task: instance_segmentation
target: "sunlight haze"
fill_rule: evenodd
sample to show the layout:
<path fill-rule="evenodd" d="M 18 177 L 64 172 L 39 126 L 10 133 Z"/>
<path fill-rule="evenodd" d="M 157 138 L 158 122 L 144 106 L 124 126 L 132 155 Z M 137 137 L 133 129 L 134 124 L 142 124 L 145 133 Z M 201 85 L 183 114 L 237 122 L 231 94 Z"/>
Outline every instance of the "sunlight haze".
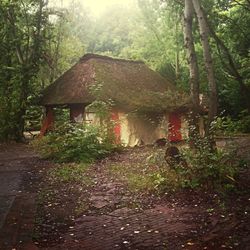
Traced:
<path fill-rule="evenodd" d="M 53 6 L 61 6 L 66 7 L 72 2 L 77 2 L 81 3 L 88 8 L 89 8 L 92 14 L 97 17 L 102 14 L 105 10 L 114 5 L 122 5 L 127 6 L 134 2 L 136 0 L 53 0 L 49 3 Z"/>

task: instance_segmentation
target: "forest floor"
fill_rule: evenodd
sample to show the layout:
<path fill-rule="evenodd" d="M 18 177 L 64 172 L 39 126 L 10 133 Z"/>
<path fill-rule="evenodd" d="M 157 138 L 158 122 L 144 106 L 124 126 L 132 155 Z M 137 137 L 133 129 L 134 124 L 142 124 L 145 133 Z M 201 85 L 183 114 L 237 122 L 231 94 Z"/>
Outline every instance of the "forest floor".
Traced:
<path fill-rule="evenodd" d="M 141 189 L 132 177 L 129 183 L 125 181 L 126 169 L 127 165 L 136 166 L 149 154 L 150 149 L 144 148 L 136 148 L 117 153 L 104 160 L 98 162 L 93 165 L 60 165 L 41 159 L 27 145 L 0 145 L 0 245 L 0 249 L 73 249 L 100 250 L 127 249 L 155 250 L 162 249 L 240 249 L 245 250 L 250 249 L 250 204 L 249 183 L 250 175 L 249 170 L 245 170 L 240 181 L 245 188 L 223 197 L 219 193 L 187 190 L 175 192 L 154 193 L 146 190 L 148 183 Z"/>

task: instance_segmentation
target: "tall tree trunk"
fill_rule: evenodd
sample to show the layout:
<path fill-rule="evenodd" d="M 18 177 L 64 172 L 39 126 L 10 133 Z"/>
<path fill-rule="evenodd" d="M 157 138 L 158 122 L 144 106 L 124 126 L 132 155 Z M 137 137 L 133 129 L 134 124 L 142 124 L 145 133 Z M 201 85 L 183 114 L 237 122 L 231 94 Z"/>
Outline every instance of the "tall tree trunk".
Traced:
<path fill-rule="evenodd" d="M 197 16 L 202 45 L 203 49 L 203 53 L 207 75 L 208 82 L 209 88 L 209 106 L 208 119 L 208 123 L 206 128 L 206 132 L 208 135 L 209 131 L 209 128 L 212 122 L 217 114 L 218 105 L 217 92 L 217 87 L 215 79 L 214 71 L 213 66 L 213 62 L 210 49 L 209 40 L 208 33 L 209 35 L 209 29 L 204 12 L 201 7 L 200 0 L 192 0 L 195 12 Z"/>
<path fill-rule="evenodd" d="M 60 17 L 58 32 L 56 39 L 56 43 L 54 57 L 52 60 L 52 68 L 50 78 L 50 82 L 53 82 L 57 76 L 58 74 L 58 65 L 60 54 L 60 49 L 62 40 L 63 24 L 63 17 Z"/>
<path fill-rule="evenodd" d="M 198 124 L 199 102 L 199 73 L 197 59 L 194 44 L 192 30 L 193 18 L 193 14 L 194 12 L 193 7 L 192 0 L 185 0 L 184 17 L 184 36 L 185 46 L 187 50 L 188 63 L 189 67 L 190 77 L 190 92 L 192 103 L 193 108 L 192 112 L 190 116 L 190 123 L 191 127 L 190 132 L 190 138 L 194 137 L 198 135 Z"/>
<path fill-rule="evenodd" d="M 29 88 L 29 83 L 32 76 L 30 73 L 30 68 L 24 65 L 22 65 L 23 69 L 22 70 L 22 79 L 20 79 L 20 93 L 19 100 L 20 106 L 18 110 L 16 112 L 16 120 L 18 121 L 18 125 L 16 126 L 15 135 L 15 140 L 18 142 L 20 142 L 24 140 L 24 136 L 25 120 L 25 116 L 27 108 L 27 103 Z"/>
<path fill-rule="evenodd" d="M 175 78 L 177 82 L 180 78 L 180 54 L 178 46 L 177 49 L 175 53 Z"/>
<path fill-rule="evenodd" d="M 179 29 L 178 30 L 179 26 L 179 20 L 176 12 L 176 16 L 175 33 L 176 34 L 175 37 L 176 46 L 175 59 L 175 73 L 176 81 L 178 81 L 180 77 L 180 46 L 178 37 Z"/>

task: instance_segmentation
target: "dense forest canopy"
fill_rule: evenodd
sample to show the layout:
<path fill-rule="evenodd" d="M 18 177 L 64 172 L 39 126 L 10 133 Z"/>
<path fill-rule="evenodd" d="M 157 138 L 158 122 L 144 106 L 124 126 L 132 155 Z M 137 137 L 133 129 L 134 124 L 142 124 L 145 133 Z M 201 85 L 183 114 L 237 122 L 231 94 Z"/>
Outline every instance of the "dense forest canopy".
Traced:
<path fill-rule="evenodd" d="M 202 5 L 202 13 L 206 20 L 210 48 L 216 85 L 218 92 L 218 114 L 227 115 L 237 120 L 242 114 L 249 115 L 250 105 L 250 63 L 249 59 L 250 39 L 250 0 L 209 0 L 191 1 L 157 0 L 111 1 L 107 8 L 102 7 L 105 1 L 92 1 L 97 4 L 95 8 L 86 0 L 59 1 L 47 0 L 0 0 L 0 37 L 1 41 L 0 72 L 0 140 L 14 139 L 19 140 L 26 126 L 31 129 L 35 129 L 42 113 L 37 103 L 42 90 L 69 68 L 85 53 L 94 53 L 122 58 L 142 60 L 164 76 L 172 80 L 180 88 L 190 93 L 190 70 L 187 58 L 188 54 L 184 37 L 184 17 L 185 3 L 192 2 Z M 198 15 L 193 15 L 192 26 L 193 41 L 199 69 L 199 91 L 204 94 L 209 95 L 208 75 L 203 52 L 203 39 L 200 39 L 200 20 Z"/>

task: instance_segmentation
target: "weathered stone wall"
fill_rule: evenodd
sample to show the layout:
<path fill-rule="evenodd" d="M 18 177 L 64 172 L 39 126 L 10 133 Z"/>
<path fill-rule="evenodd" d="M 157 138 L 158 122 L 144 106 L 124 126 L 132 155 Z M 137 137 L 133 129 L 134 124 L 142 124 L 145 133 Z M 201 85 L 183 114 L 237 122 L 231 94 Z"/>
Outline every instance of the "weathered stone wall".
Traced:
<path fill-rule="evenodd" d="M 230 149 L 235 150 L 237 156 L 239 156 L 245 159 L 250 161 L 250 134 L 245 135 L 227 136 L 217 136 L 216 139 L 216 145 L 218 148 L 225 149 Z"/>

